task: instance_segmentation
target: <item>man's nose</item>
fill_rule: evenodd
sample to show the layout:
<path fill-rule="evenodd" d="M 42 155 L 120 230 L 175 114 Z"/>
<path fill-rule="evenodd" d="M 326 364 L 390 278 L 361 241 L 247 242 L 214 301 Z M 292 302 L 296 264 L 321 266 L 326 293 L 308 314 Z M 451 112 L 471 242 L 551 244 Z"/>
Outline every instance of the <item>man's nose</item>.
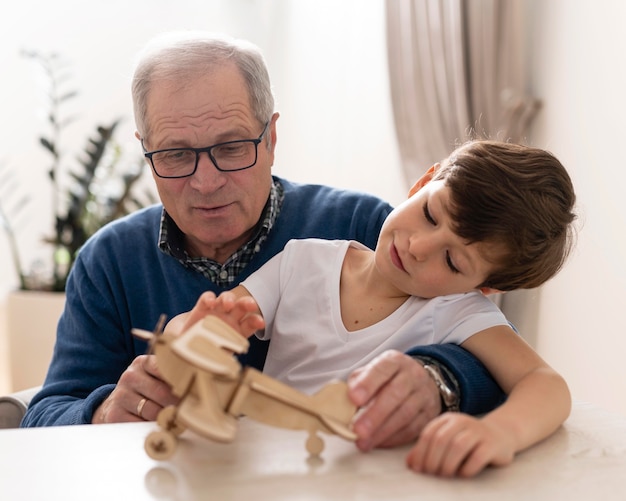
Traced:
<path fill-rule="evenodd" d="M 216 185 L 222 185 L 226 174 L 220 171 L 219 171 L 209 156 L 208 152 L 200 152 L 198 158 L 198 163 L 197 168 L 192 177 L 192 183 L 205 189 L 210 189 Z"/>
<path fill-rule="evenodd" d="M 202 169 L 220 172 L 215 165 L 212 160 L 210 156 L 208 151 L 198 152 L 198 160 L 197 158 L 198 166 L 198 170 L 202 168 Z"/>

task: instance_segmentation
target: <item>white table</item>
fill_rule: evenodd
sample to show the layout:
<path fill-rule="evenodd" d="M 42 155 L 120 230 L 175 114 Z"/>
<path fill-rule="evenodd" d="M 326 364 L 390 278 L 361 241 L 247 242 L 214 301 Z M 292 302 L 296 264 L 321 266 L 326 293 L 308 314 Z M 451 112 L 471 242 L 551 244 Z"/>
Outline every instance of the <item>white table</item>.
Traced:
<path fill-rule="evenodd" d="M 157 426 L 153 423 L 80 426 L 0 431 L 0 499 L 8 501 L 25 500 L 186 500 L 245 500 L 249 501 L 284 500 L 382 500 L 403 499 L 436 500 L 625 500 L 624 485 L 626 478 L 626 418 L 608 413 L 588 404 L 576 403 L 572 415 L 561 429 L 546 441 L 518 455 L 512 466 L 488 470 L 472 480 L 443 479 L 412 473 L 403 465 L 407 448 L 359 453 L 352 444 L 334 436 L 322 435 L 327 445 L 319 461 L 309 460 L 304 444 L 306 433 L 268 427 L 243 417 L 236 438 L 231 444 L 216 444 L 187 431 L 181 437 L 175 455 L 168 461 L 156 462 L 144 453 L 144 437 Z"/>

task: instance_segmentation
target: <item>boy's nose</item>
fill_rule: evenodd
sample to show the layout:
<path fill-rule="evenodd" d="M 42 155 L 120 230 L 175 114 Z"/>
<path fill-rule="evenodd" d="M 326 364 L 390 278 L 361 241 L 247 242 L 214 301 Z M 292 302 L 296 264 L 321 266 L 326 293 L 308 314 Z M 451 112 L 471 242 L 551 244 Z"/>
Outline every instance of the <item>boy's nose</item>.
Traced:
<path fill-rule="evenodd" d="M 409 250 L 411 254 L 417 262 L 423 262 L 427 261 L 432 252 L 435 245 L 435 239 L 433 236 L 417 235 L 417 234 L 411 236 L 409 240 Z"/>

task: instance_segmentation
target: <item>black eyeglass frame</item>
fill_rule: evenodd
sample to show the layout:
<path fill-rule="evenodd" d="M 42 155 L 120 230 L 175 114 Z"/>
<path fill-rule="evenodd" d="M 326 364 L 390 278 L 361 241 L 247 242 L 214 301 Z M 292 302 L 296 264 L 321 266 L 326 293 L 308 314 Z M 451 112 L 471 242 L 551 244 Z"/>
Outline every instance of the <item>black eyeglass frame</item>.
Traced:
<path fill-rule="evenodd" d="M 144 152 L 144 156 L 149 159 L 153 170 L 157 177 L 165 179 L 178 179 L 193 176 L 197 170 L 199 161 L 200 154 L 206 152 L 214 166 L 219 172 L 235 172 L 248 169 L 256 165 L 258 158 L 258 146 L 262 141 L 264 136 L 267 131 L 270 121 L 267 121 L 259 137 L 255 139 L 246 139 L 229 141 L 215 144 L 207 147 L 199 148 L 185 147 L 187 148 L 170 148 L 151 151 L 147 152 L 143 143 L 143 138 L 141 141 L 142 148 Z M 196 156 L 194 169 L 189 174 L 174 176 L 166 176 L 159 174 L 155 166 L 152 158 L 154 154 L 172 151 L 193 151 Z M 211 152 L 213 148 L 239 143 L 253 143 L 255 147 L 255 155 L 254 162 L 247 166 L 235 169 L 221 169 Z"/>

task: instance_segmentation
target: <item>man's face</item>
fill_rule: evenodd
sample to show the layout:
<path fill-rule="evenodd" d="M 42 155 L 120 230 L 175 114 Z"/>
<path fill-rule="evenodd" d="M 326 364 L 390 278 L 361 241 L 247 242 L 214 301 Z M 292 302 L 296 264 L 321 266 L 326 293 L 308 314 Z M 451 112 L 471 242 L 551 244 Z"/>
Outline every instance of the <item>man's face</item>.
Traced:
<path fill-rule="evenodd" d="M 160 178 L 153 174 L 160 198 L 166 210 L 185 235 L 186 249 L 190 255 L 206 257 L 222 262 L 251 237 L 252 230 L 258 221 L 269 195 L 276 137 L 275 124 L 278 115 L 274 114 L 262 141 L 258 146 L 257 164 L 247 170 L 228 172 L 219 172 L 205 152 L 200 155 L 196 172 L 190 177 L 175 179 Z M 228 141 L 259 138 L 265 124 L 257 121 L 253 116 L 245 83 L 234 65 L 227 65 L 209 74 L 196 77 L 174 85 L 168 82 L 152 84 L 147 103 L 147 119 L 150 125 L 150 136 L 143 138 L 145 150 L 151 151 L 168 148 L 189 147 L 201 148 Z M 267 146 L 268 135 L 271 140 L 271 150 Z"/>

